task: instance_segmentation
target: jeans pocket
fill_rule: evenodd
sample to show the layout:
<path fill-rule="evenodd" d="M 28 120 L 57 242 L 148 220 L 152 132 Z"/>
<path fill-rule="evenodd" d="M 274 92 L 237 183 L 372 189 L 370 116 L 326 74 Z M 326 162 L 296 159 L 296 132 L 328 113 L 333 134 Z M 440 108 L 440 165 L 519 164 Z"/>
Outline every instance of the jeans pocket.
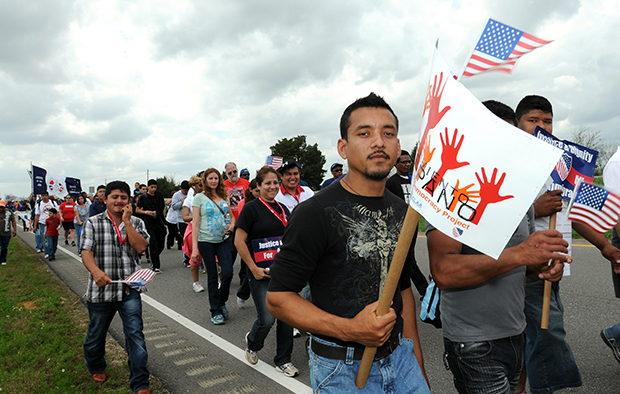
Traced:
<path fill-rule="evenodd" d="M 342 369 L 344 365 L 344 360 L 334 360 L 321 357 L 312 352 L 311 351 L 310 358 L 311 381 L 312 381 L 314 387 L 318 390 L 325 388 L 339 373 Z"/>
<path fill-rule="evenodd" d="M 489 341 L 482 341 L 478 342 L 463 342 L 455 343 L 455 352 L 457 356 L 461 359 L 470 360 L 474 359 L 483 358 L 487 356 L 491 353 L 492 349 L 492 343 Z"/>

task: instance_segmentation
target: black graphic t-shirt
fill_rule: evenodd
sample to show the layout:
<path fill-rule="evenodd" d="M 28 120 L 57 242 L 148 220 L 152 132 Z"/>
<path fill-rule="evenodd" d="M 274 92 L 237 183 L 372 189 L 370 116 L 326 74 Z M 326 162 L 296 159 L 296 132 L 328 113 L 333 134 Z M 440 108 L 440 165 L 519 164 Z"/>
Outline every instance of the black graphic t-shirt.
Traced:
<path fill-rule="evenodd" d="M 283 244 L 271 269 L 271 279 L 269 291 L 278 292 L 286 291 L 299 292 L 309 280 L 312 296 L 312 302 L 322 310 L 341 317 L 352 318 L 368 305 L 378 300 L 398 239 L 398 232 L 402 226 L 407 207 L 404 201 L 390 193 L 386 193 L 381 197 L 363 197 L 349 193 L 337 182 L 295 208 L 282 240 Z M 392 305 L 399 316 L 391 336 L 396 336 L 402 331 L 403 321 L 401 317 L 402 305 L 401 291 L 410 287 L 410 278 L 412 259 L 412 249 L 410 249 Z M 355 345 L 334 338 L 324 338 L 347 347 Z"/>

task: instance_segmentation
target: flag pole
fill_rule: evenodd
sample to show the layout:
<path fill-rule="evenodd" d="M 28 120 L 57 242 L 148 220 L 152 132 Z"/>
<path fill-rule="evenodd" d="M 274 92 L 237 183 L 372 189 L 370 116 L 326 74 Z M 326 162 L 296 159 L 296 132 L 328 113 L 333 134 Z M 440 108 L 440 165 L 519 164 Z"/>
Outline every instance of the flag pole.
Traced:
<path fill-rule="evenodd" d="M 548 329 L 549 318 L 550 308 L 550 304 L 551 288 L 552 284 L 549 280 L 545 280 L 544 289 L 543 302 L 541 324 L 541 329 Z M 549 229 L 555 229 L 556 227 L 557 214 L 555 213 L 550 216 L 549 225 Z"/>
<path fill-rule="evenodd" d="M 386 314 L 391 306 L 394 295 L 399 282 L 405 260 L 408 254 L 420 217 L 419 213 L 409 205 L 390 266 L 377 308 L 376 314 L 379 316 Z M 356 387 L 360 389 L 365 387 L 377 348 L 369 346 L 365 348 L 355 382 Z"/>
<path fill-rule="evenodd" d="M 460 72 L 457 77 L 457 81 L 461 82 L 460 81 L 460 80 L 466 68 L 468 63 L 476 48 L 477 44 L 486 28 L 488 21 L 491 18 L 487 18 L 486 22 L 483 26 L 480 32 L 476 37 L 478 37 L 471 50 L 465 60 Z"/>

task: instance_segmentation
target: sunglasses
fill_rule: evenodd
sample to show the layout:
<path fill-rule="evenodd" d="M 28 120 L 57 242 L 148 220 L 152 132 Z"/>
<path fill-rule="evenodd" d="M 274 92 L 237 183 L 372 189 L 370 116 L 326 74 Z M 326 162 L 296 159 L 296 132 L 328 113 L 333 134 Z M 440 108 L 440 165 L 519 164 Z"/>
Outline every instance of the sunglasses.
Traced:
<path fill-rule="evenodd" d="M 237 170 L 232 170 L 234 171 L 227 172 L 227 176 L 228 175 L 236 174 L 237 172 Z"/>

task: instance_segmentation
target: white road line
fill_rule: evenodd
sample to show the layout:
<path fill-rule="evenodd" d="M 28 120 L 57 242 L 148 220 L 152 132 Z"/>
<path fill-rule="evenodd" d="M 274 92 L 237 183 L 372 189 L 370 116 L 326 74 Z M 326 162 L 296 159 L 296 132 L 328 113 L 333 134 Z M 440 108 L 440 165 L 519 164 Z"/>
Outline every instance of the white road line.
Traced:
<path fill-rule="evenodd" d="M 142 300 L 146 303 L 193 332 L 247 365 L 245 358 L 244 350 L 241 349 L 178 313 L 150 297 L 146 295 L 142 294 Z M 260 360 L 253 368 L 270 379 L 288 389 L 296 393 L 312 393 L 312 388 L 300 382 L 293 378 L 287 377 L 276 371 L 274 367 Z"/>
<path fill-rule="evenodd" d="M 141 297 L 144 302 L 170 318 L 234 357 L 246 365 L 249 365 L 245 358 L 244 350 L 241 349 L 171 309 L 145 294 L 141 294 Z M 274 367 L 260 360 L 257 364 L 252 366 L 255 370 L 294 393 L 312 393 L 312 388 L 309 386 L 300 382 L 293 378 L 287 377 L 276 371 Z M 81 262 L 81 258 L 71 251 L 61 246 L 57 248 L 76 260 Z"/>

